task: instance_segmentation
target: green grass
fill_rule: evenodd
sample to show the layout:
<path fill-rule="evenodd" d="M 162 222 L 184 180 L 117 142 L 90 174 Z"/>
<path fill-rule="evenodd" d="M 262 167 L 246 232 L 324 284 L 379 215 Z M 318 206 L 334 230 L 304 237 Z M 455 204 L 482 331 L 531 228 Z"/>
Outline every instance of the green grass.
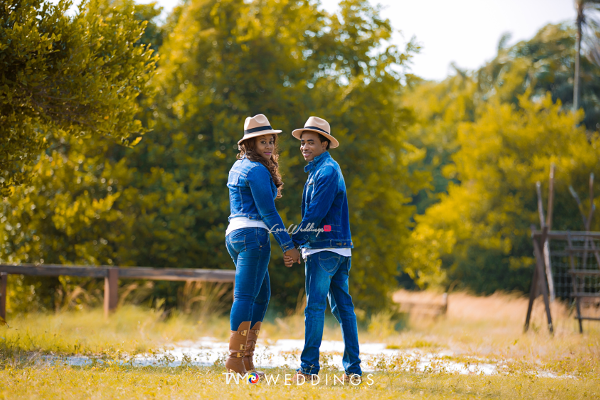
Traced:
<path fill-rule="evenodd" d="M 600 397 L 600 379 L 581 380 L 507 376 L 470 376 L 447 374 L 377 373 L 372 376 L 372 386 L 365 382 L 361 386 L 341 385 L 285 385 L 282 379 L 275 385 L 227 384 L 220 368 L 211 367 L 203 368 L 132 368 L 128 367 L 90 368 L 76 368 L 60 366 L 48 367 L 7 367 L 0 371 L 0 398 L 53 398 L 64 399 L 79 398 L 104 399 L 199 398 L 240 399 L 261 398 L 284 399 L 342 399 L 346 398 L 367 399 L 425 398 L 430 399 L 491 398 L 508 399 L 592 399 Z M 290 370 L 275 369 L 266 372 L 272 373 L 291 374 Z"/>
<path fill-rule="evenodd" d="M 477 358 L 499 362 L 506 366 L 501 375 L 488 376 L 416 371 L 415 365 L 400 357 L 382 357 L 371 363 L 376 369 L 371 386 L 364 382 L 360 387 L 332 385 L 283 385 L 283 375 L 294 373 L 292 369 L 267 369 L 267 373 L 282 375 L 278 385 L 226 385 L 221 364 L 208 367 L 197 367 L 190 365 L 174 368 L 162 366 L 136 367 L 118 362 L 125 353 L 129 355 L 150 352 L 183 340 L 195 340 L 203 336 L 211 336 L 226 341 L 230 330 L 227 317 L 198 319 L 175 313 L 166 318 L 160 311 L 124 306 L 106 321 L 101 310 L 9 316 L 9 326 L 0 326 L 0 399 L 29 398 L 220 398 L 275 398 L 331 399 L 358 398 L 378 399 L 415 398 L 449 399 L 462 398 L 567 399 L 600 398 L 600 324 L 586 323 L 584 336 L 578 333 L 572 317 L 556 317 L 556 335 L 550 336 L 542 326 L 543 316 L 536 314 L 532 322 L 533 329 L 523 335 L 521 310 L 514 311 L 515 319 L 490 317 L 466 318 L 449 313 L 446 317 L 434 319 L 411 319 L 405 330 L 395 331 L 391 313 L 376 314 L 359 334 L 360 342 L 384 342 L 387 348 L 423 352 L 452 351 L 451 361 L 468 363 Z M 297 314 L 265 323 L 260 337 L 268 342 L 283 338 L 303 338 L 303 317 Z M 78 354 L 103 359 L 106 363 L 79 367 L 47 363 L 42 355 L 61 356 Z M 340 328 L 331 323 L 325 330 L 325 339 L 341 340 Z M 555 373 L 559 378 L 540 378 L 541 371 Z M 328 367 L 322 371 L 328 374 L 342 374 Z"/>
<path fill-rule="evenodd" d="M 72 354 L 97 355 L 112 355 L 122 352 L 137 354 L 158 348 L 167 343 L 196 338 L 206 335 L 226 340 L 229 327 L 228 321 L 224 318 L 204 320 L 200 323 L 184 315 L 176 315 L 166 319 L 161 312 L 129 306 L 125 306 L 107 320 L 100 309 L 80 312 L 68 312 L 57 314 L 29 314 L 8 320 L 8 326 L 0 327 L 0 354 L 5 358 L 34 353 L 71 355 Z"/>

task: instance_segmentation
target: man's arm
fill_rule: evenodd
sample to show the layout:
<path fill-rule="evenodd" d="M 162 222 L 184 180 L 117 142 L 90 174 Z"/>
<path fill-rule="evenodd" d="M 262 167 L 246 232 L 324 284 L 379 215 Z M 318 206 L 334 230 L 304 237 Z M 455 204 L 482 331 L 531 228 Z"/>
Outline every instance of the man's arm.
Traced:
<path fill-rule="evenodd" d="M 307 228 L 311 223 L 314 228 L 318 228 L 321 222 L 329 211 L 337 193 L 338 183 L 338 178 L 337 171 L 333 168 L 327 167 L 315 177 L 314 188 L 310 204 L 306 206 L 302 221 L 296 233 L 292 235 L 293 244 L 302 245 L 307 241 L 311 233 L 308 231 L 301 231 L 301 228 Z"/>

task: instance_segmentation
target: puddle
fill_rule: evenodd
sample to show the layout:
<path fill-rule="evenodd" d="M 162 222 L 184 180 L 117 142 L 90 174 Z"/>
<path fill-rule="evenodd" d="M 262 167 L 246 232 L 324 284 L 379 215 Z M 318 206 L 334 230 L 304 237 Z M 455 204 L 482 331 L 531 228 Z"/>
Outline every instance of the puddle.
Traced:
<path fill-rule="evenodd" d="M 390 361 L 400 370 L 432 371 L 449 373 L 494 375 L 502 372 L 502 365 L 475 357 L 470 362 L 459 362 L 451 360 L 454 352 L 447 350 L 432 353 L 414 349 L 387 349 L 384 343 L 362 343 L 360 347 L 361 366 L 366 373 L 388 368 Z M 118 362 L 135 366 L 167 366 L 174 367 L 182 365 L 207 366 L 213 365 L 219 359 L 224 360 L 227 354 L 228 344 L 206 336 L 196 341 L 180 342 L 151 354 L 137 355 L 132 358 L 126 356 Z M 271 341 L 259 341 L 255 355 L 255 364 L 259 367 L 281 367 L 295 369 L 300 366 L 300 355 L 304 344 L 303 340 L 286 340 Z M 340 341 L 322 341 L 321 353 L 326 359 L 326 365 L 322 369 L 329 367 L 343 371 L 342 359 L 344 344 Z M 59 357 L 53 356 L 43 356 L 43 360 L 54 363 L 64 363 L 75 366 L 91 365 L 97 363 L 116 362 L 113 360 L 109 361 L 82 356 Z"/>
<path fill-rule="evenodd" d="M 510 374 L 506 361 L 496 361 L 475 357 L 460 356 L 461 361 L 452 360 L 454 353 L 448 349 L 437 352 L 426 352 L 419 349 L 388 349 L 384 343 L 362 343 L 360 347 L 361 367 L 364 372 L 387 371 L 411 371 L 487 375 Z M 211 366 L 219 360 L 224 361 L 227 355 L 228 344 L 209 337 L 205 337 L 195 341 L 179 342 L 153 353 L 131 357 L 124 355 L 120 360 L 73 356 L 64 357 L 50 356 L 41 356 L 43 361 L 55 364 L 60 363 L 75 366 L 118 363 L 134 366 L 152 366 L 177 367 L 182 365 Z M 255 366 L 265 368 L 281 367 L 296 370 L 300 364 L 300 355 L 304 344 L 304 340 L 282 340 L 265 342 L 259 339 L 255 357 Z M 338 371 L 343 371 L 342 358 L 344 346 L 342 341 L 322 341 L 321 353 L 326 362 L 321 367 L 322 371 L 332 368 Z M 524 373 L 549 378 L 576 378 L 569 375 L 559 375 L 546 371 L 530 371 Z"/>

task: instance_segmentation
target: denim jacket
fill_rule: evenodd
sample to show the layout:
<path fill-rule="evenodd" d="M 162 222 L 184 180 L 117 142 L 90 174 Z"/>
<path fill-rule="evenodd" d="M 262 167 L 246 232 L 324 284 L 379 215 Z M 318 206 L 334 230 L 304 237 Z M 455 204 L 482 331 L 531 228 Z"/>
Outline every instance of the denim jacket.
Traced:
<path fill-rule="evenodd" d="M 326 151 L 307 164 L 303 171 L 310 173 L 304 187 L 301 211 L 302 215 L 302 223 L 292 235 L 292 239 L 299 247 L 316 249 L 323 248 L 353 248 L 350 229 L 348 206 L 345 183 L 341 170 L 337 162 Z"/>
<path fill-rule="evenodd" d="M 229 220 L 238 217 L 245 217 L 249 219 L 262 220 L 273 234 L 278 243 L 284 252 L 295 247 L 287 231 L 281 218 L 276 209 L 274 201 L 277 195 L 277 189 L 267 168 L 261 163 L 249 160 L 245 156 L 241 159 L 236 161 L 230 170 L 227 185 L 229 189 L 230 211 Z"/>

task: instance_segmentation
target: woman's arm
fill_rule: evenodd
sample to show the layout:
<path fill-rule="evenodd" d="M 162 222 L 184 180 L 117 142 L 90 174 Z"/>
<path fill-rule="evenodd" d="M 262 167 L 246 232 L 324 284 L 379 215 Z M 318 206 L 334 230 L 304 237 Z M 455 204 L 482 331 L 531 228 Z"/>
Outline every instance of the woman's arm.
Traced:
<path fill-rule="evenodd" d="M 294 248 L 292 240 L 285 227 L 281 218 L 276 209 L 270 185 L 271 176 L 266 167 L 260 166 L 256 166 L 249 171 L 247 178 L 255 203 L 262 220 L 267 226 L 284 252 Z"/>

